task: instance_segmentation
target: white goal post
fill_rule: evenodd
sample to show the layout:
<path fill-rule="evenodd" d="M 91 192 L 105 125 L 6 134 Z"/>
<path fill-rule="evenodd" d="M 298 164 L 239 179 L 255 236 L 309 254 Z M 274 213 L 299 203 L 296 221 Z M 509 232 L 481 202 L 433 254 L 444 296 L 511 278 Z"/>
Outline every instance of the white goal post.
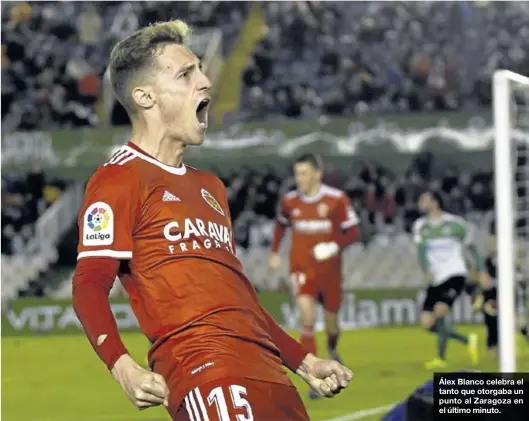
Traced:
<path fill-rule="evenodd" d="M 516 273 L 515 258 L 517 251 L 515 233 L 515 222 L 517 203 L 517 198 L 515 194 L 515 179 L 514 175 L 516 163 L 513 151 L 514 149 L 512 132 L 513 112 L 517 111 L 513 101 L 514 91 L 520 88 L 529 90 L 529 78 L 506 70 L 498 70 L 493 77 L 493 111 L 495 132 L 494 147 L 494 167 L 495 189 L 497 268 L 499 320 L 499 338 L 500 372 L 514 372 L 516 368 L 516 320 L 515 297 L 515 277 Z"/>

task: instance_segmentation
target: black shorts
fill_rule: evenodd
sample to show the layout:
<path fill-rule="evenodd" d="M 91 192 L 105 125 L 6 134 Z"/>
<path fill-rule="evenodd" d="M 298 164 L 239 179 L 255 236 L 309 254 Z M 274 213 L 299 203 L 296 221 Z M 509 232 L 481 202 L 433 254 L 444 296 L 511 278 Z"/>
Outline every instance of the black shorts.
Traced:
<path fill-rule="evenodd" d="M 434 309 L 436 303 L 445 303 L 451 308 L 456 299 L 460 296 L 464 289 L 467 282 L 466 276 L 455 276 L 450 278 L 441 284 L 433 286 L 429 286 L 426 291 L 426 296 L 423 305 L 423 311 L 432 312 Z"/>

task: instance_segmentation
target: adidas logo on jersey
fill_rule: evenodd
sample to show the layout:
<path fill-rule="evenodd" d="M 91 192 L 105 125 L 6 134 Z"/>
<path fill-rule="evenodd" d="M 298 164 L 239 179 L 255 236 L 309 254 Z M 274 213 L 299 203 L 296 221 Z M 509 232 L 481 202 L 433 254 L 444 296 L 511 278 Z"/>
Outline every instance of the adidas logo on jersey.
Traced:
<path fill-rule="evenodd" d="M 177 197 L 171 193 L 167 191 L 165 191 L 163 195 L 162 201 L 165 202 L 180 202 L 180 198 Z"/>

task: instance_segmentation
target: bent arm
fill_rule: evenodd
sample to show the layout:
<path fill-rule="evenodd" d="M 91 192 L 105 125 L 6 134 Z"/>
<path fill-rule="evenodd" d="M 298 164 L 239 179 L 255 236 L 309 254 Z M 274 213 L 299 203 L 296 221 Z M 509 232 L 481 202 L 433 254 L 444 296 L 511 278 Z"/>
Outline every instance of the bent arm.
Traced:
<path fill-rule="evenodd" d="M 273 238 L 272 242 L 272 246 L 271 248 L 273 253 L 277 253 L 279 249 L 282 239 L 283 239 L 286 232 L 286 225 L 282 225 L 279 221 L 276 220 L 274 228 Z"/>
<path fill-rule="evenodd" d="M 341 251 L 350 245 L 358 241 L 360 237 L 360 228 L 359 226 L 360 222 L 359 218 L 348 197 L 344 194 L 340 201 L 340 204 L 335 215 L 334 222 L 337 226 L 336 233 L 337 231 L 336 242 Z"/>
<path fill-rule="evenodd" d="M 308 353 L 300 343 L 299 343 L 281 328 L 268 312 L 261 306 L 262 312 L 269 326 L 269 332 L 272 338 L 272 342 L 276 345 L 280 352 L 282 362 L 288 369 L 295 373 L 301 365 Z"/>
<path fill-rule="evenodd" d="M 360 229 L 358 225 L 352 225 L 342 229 L 342 235 L 338 239 L 338 244 L 341 250 L 354 243 L 358 241 L 360 237 Z"/>
<path fill-rule="evenodd" d="M 119 335 L 117 324 L 111 309 L 108 297 L 119 269 L 119 260 L 108 258 L 86 258 L 80 260 L 77 265 L 73 279 L 73 307 L 82 325 L 90 343 L 101 360 L 106 364 L 107 368 L 111 370 L 118 359 L 123 355 L 128 353 Z"/>

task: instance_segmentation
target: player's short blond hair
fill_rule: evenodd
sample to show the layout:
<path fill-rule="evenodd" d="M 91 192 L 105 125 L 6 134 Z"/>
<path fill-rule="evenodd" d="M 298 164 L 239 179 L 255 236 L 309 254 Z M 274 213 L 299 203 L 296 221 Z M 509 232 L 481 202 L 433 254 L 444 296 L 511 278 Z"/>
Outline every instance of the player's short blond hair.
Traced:
<path fill-rule="evenodd" d="M 138 30 L 128 37 L 116 44 L 110 55 L 109 70 L 111 83 L 118 100 L 130 114 L 135 112 L 131 95 L 134 85 L 141 82 L 145 74 L 154 64 L 154 58 L 162 52 L 164 45 L 171 44 L 185 45 L 191 34 L 191 30 L 186 23 L 180 20 L 154 23 Z"/>

